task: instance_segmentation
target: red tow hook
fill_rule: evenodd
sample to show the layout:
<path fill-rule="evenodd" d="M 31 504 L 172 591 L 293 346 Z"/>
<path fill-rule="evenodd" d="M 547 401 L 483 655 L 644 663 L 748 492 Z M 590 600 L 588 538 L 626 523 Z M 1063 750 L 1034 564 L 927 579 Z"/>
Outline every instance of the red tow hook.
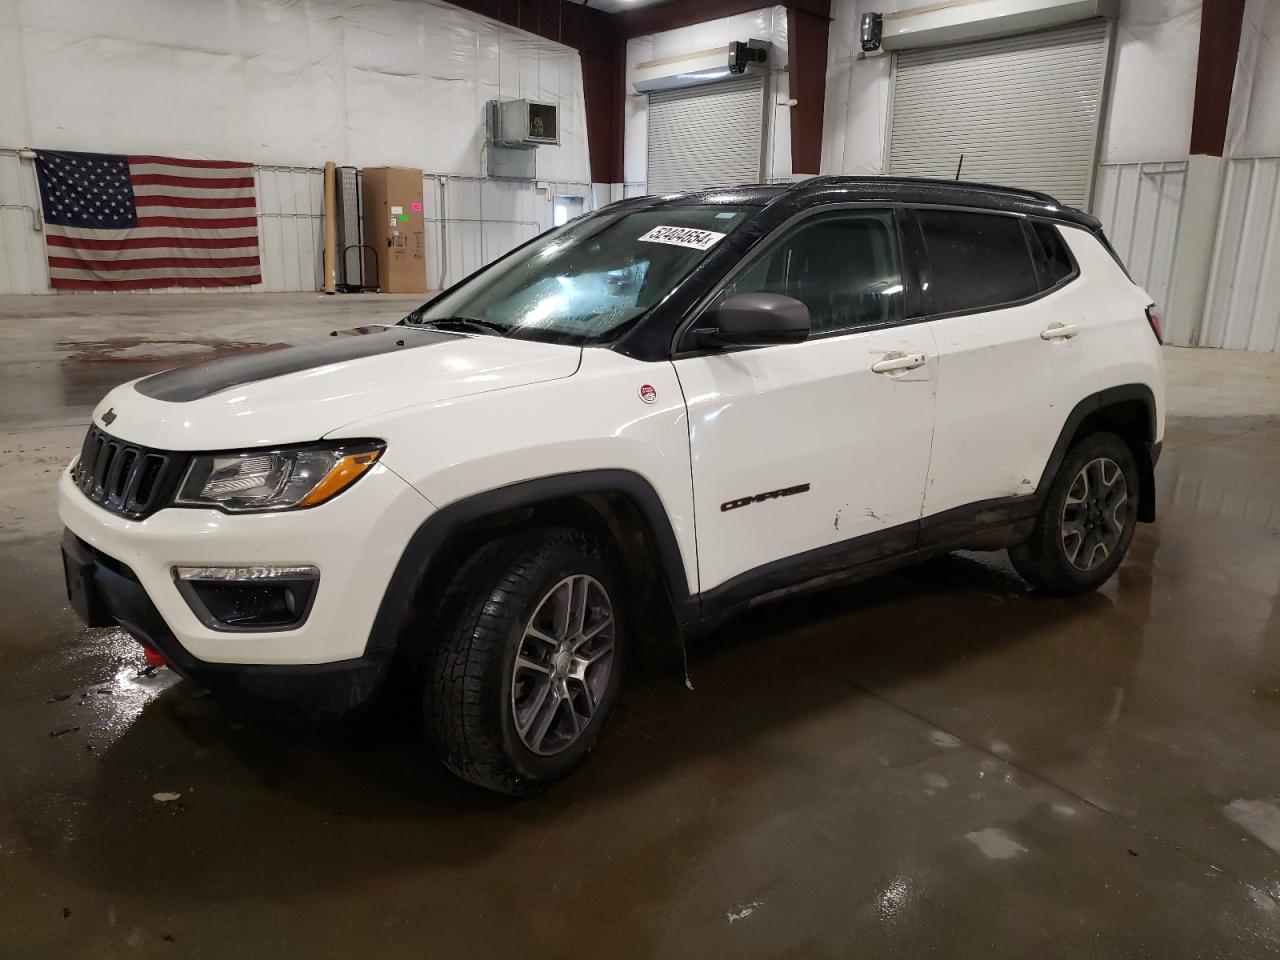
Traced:
<path fill-rule="evenodd" d="M 165 658 L 161 653 L 149 647 L 144 647 L 144 653 L 149 667 L 156 669 L 167 666 L 167 662 Z"/>

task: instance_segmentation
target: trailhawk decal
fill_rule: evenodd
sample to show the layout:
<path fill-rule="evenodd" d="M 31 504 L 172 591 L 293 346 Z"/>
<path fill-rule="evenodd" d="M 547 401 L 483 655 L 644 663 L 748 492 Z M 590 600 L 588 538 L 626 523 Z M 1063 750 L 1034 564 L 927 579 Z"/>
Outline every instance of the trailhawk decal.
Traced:
<path fill-rule="evenodd" d="M 720 511 L 725 512 L 765 501 L 810 492 L 810 483 L 802 484 L 766 492 L 722 503 Z"/>
<path fill-rule="evenodd" d="M 638 238 L 640 242 L 647 242 L 686 247 L 699 250 L 706 250 L 725 237 L 724 233 L 692 228 L 669 226 L 658 226 Z"/>

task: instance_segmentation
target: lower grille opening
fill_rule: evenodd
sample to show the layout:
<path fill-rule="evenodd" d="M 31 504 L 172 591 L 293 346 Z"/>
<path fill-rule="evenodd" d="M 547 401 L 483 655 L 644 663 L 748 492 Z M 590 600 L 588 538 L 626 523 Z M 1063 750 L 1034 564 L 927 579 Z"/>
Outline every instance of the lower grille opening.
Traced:
<path fill-rule="evenodd" d="M 178 581 L 179 588 L 200 620 L 213 629 L 240 631 L 268 631 L 299 627 L 308 614 L 318 581 L 314 579 L 261 582 Z"/>

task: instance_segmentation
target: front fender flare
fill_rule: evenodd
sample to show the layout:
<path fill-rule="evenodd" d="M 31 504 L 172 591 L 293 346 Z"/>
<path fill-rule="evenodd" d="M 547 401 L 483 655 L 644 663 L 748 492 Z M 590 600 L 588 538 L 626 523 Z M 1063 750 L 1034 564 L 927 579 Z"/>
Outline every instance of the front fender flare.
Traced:
<path fill-rule="evenodd" d="M 453 534 L 474 521 L 517 509 L 590 494 L 623 494 L 637 507 L 654 545 L 663 582 L 678 625 L 698 618 L 699 599 L 689 592 L 686 568 L 671 522 L 655 489 L 644 477 L 630 470 L 603 469 L 562 474 L 514 483 L 486 491 L 449 503 L 427 518 L 410 539 L 385 590 L 366 645 L 366 653 L 393 651 L 412 611 L 414 601 L 425 582 L 431 563 Z M 680 663 L 684 662 L 683 637 L 677 635 Z"/>

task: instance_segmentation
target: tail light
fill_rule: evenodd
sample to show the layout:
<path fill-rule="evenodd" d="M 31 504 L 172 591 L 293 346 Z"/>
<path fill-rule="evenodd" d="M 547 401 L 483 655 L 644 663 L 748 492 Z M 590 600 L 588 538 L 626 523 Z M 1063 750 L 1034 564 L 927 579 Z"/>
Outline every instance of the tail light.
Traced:
<path fill-rule="evenodd" d="M 1153 333 L 1160 345 L 1164 343 L 1161 319 L 1155 311 L 1150 306 L 1146 308 L 1146 317 Z"/>

